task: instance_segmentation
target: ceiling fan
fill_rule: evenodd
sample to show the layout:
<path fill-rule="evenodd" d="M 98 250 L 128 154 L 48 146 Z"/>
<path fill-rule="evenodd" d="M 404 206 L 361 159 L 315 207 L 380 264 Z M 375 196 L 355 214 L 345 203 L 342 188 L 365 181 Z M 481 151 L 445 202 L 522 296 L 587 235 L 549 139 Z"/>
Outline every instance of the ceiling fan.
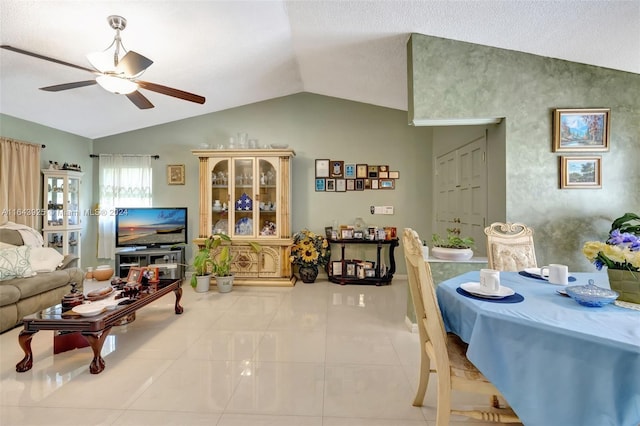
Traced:
<path fill-rule="evenodd" d="M 138 89 L 144 89 L 196 103 L 205 104 L 205 98 L 196 94 L 149 82 L 137 80 L 153 62 L 153 61 L 134 51 L 127 51 L 121 41 L 120 32 L 125 29 L 127 21 L 122 16 L 112 15 L 107 18 L 110 26 L 117 32 L 112 42 L 104 52 L 96 52 L 88 54 L 87 58 L 94 68 L 92 69 L 7 45 L 1 45 L 0 48 L 89 72 L 98 76 L 94 79 L 50 86 L 39 88 L 42 90 L 54 92 L 98 84 L 106 90 L 116 94 L 123 94 L 140 109 L 147 109 L 155 107 Z"/>

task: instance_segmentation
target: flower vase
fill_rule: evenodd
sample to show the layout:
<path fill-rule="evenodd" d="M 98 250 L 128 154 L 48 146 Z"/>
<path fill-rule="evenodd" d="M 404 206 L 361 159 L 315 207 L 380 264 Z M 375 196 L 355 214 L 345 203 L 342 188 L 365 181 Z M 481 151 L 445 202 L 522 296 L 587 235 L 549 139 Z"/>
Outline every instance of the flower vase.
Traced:
<path fill-rule="evenodd" d="M 311 283 L 315 282 L 316 279 L 319 271 L 318 270 L 317 266 L 300 266 L 299 269 L 299 274 L 300 278 L 303 282 L 304 283 Z"/>
<path fill-rule="evenodd" d="M 640 304 L 640 271 L 631 272 L 633 271 L 615 269 L 608 269 L 607 271 L 609 279 L 610 288 L 620 294 L 618 300 L 623 301 Z"/>

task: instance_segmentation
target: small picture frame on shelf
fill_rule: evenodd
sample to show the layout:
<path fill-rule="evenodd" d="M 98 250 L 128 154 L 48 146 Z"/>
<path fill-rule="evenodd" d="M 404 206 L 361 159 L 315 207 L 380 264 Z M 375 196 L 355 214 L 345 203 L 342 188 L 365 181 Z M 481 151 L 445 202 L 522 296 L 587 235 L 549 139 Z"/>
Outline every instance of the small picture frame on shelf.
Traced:
<path fill-rule="evenodd" d="M 341 239 L 353 239 L 354 231 L 352 228 L 343 228 L 345 229 L 341 229 Z"/>
<path fill-rule="evenodd" d="M 371 268 L 365 268 L 364 271 L 365 277 L 368 278 L 374 278 L 375 276 L 375 269 Z"/>
<path fill-rule="evenodd" d="M 171 165 L 167 165 L 167 183 L 170 185 L 185 185 L 185 164 L 173 164 Z"/>
<path fill-rule="evenodd" d="M 329 166 L 330 160 L 328 159 L 316 159 L 315 162 L 315 177 L 318 178 L 326 178 L 330 177 L 329 174 Z"/>
<path fill-rule="evenodd" d="M 140 283 L 142 278 L 143 268 L 139 267 L 130 267 L 129 270 L 127 277 L 127 282 L 130 283 Z"/>
<path fill-rule="evenodd" d="M 328 239 L 333 239 L 333 228 L 330 226 L 326 227 L 325 228 L 325 237 Z"/>
<path fill-rule="evenodd" d="M 159 281 L 159 268 L 157 267 L 146 267 L 143 272 L 142 275 L 141 280 L 146 279 L 148 283 L 158 283 Z"/>
<path fill-rule="evenodd" d="M 363 239 L 363 231 L 354 231 L 353 236 L 354 239 Z"/>
<path fill-rule="evenodd" d="M 333 261 L 332 264 L 332 275 L 335 276 L 341 276 L 342 274 L 342 261 Z"/>
<path fill-rule="evenodd" d="M 348 262 L 347 264 L 346 262 L 346 267 L 345 276 L 351 278 L 357 277 L 356 276 L 356 264 L 352 262 Z"/>

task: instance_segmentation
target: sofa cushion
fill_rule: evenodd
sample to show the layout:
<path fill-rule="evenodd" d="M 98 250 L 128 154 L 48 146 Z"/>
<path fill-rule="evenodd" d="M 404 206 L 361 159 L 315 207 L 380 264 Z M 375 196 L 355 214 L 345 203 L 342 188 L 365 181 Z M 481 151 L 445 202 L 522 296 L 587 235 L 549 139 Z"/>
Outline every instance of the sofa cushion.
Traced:
<path fill-rule="evenodd" d="M 16 246 L 20 246 L 24 245 L 24 243 L 21 234 L 16 230 L 12 229 L 0 228 L 0 241 Z"/>
<path fill-rule="evenodd" d="M 0 249 L 6 249 L 15 248 L 18 246 L 11 244 L 10 244 L 0 241 Z"/>
<path fill-rule="evenodd" d="M 21 296 L 20 291 L 18 288 L 8 282 L 0 284 L 0 306 L 4 306 L 15 303 L 19 301 Z"/>
<path fill-rule="evenodd" d="M 27 246 L 20 246 L 20 247 L 5 249 L 0 249 L 0 281 L 20 277 L 30 277 L 34 274 L 29 261 L 31 247 Z"/>
<path fill-rule="evenodd" d="M 16 278 L 11 281 L 11 285 L 17 287 L 21 295 L 21 300 L 47 291 L 53 289 L 66 286 L 72 281 L 75 281 L 81 284 L 82 274 L 77 268 L 69 268 L 71 269 L 57 270 L 52 272 L 39 274 L 38 275 L 26 278 Z"/>
<path fill-rule="evenodd" d="M 39 248 L 31 248 L 30 256 L 29 260 L 32 268 L 37 273 L 54 271 L 60 264 L 65 257 L 55 249 L 51 247 L 41 247 Z"/>

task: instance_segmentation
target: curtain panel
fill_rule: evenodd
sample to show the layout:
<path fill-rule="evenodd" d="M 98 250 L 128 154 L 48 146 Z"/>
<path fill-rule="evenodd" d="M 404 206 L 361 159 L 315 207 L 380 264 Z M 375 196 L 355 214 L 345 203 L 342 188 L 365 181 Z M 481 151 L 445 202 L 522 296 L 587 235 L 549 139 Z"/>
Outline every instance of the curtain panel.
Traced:
<path fill-rule="evenodd" d="M 40 164 L 40 158 L 41 146 L 4 137 L 0 137 L 0 225 L 9 221 L 26 225 L 35 229 L 39 229 L 40 194 L 41 175 Z"/>
<path fill-rule="evenodd" d="M 100 197 L 99 206 L 101 213 L 98 217 L 98 258 L 115 259 L 115 224 L 114 207 L 150 207 L 152 203 L 152 176 L 151 155 L 145 155 L 99 154 L 99 185 Z"/>

